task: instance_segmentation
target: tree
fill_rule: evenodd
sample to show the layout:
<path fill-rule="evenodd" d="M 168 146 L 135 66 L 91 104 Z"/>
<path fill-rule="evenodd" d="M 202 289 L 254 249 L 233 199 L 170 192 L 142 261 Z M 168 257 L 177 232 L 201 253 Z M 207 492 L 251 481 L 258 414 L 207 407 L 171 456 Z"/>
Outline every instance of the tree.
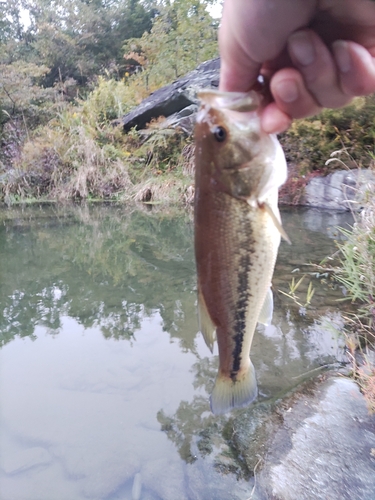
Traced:
<path fill-rule="evenodd" d="M 21 8 L 19 0 L 7 0 L 0 2 L 0 45 L 15 39 L 19 40 L 22 38 L 23 28 L 21 20 Z"/>
<path fill-rule="evenodd" d="M 23 0 L 23 7 L 28 12 L 30 19 L 30 25 L 24 32 L 21 40 L 30 44 L 26 59 L 30 62 L 41 63 L 51 68 L 44 81 L 45 86 L 52 86 L 55 82 L 69 78 L 74 78 L 80 85 L 84 85 L 98 74 L 115 68 L 118 74 L 121 74 L 123 63 L 121 47 L 125 39 L 131 37 L 140 37 L 144 31 L 151 29 L 151 19 L 153 11 L 147 11 L 143 4 L 138 0 L 51 0 Z M 16 4 L 20 4 L 21 0 L 11 0 Z"/>
<path fill-rule="evenodd" d="M 217 41 L 218 22 L 211 17 L 206 8 L 211 3 L 204 0 L 176 0 L 172 3 L 168 2 L 159 6 L 159 13 L 155 16 L 151 31 L 144 33 L 140 39 L 130 39 L 124 44 L 125 59 L 142 70 L 146 85 L 152 90 L 164 84 L 177 78 L 196 67 L 198 63 L 216 56 L 218 52 Z"/>

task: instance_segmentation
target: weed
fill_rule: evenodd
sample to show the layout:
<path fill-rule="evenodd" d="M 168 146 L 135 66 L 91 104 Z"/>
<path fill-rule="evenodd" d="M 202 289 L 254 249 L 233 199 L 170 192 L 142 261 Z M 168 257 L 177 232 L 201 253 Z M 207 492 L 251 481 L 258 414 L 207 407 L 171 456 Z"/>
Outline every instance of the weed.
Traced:
<path fill-rule="evenodd" d="M 339 268 L 337 269 L 336 280 L 343 285 L 347 291 L 348 298 L 353 302 L 360 301 L 359 315 L 366 323 L 368 328 L 375 333 L 375 221 L 375 201 L 370 199 L 367 204 L 360 213 L 354 213 L 355 220 L 353 227 L 349 230 L 341 228 L 340 230 L 347 238 L 344 243 L 338 243 L 339 250 L 341 255 Z"/>
<path fill-rule="evenodd" d="M 346 323 L 346 342 L 348 349 L 348 355 L 351 362 L 353 375 L 360 387 L 366 399 L 370 411 L 375 411 L 375 360 L 374 356 L 375 340 L 375 201 L 372 196 L 367 196 L 365 205 L 361 212 L 353 212 L 354 224 L 349 230 L 340 228 L 347 240 L 338 244 L 340 259 L 335 275 L 336 280 L 345 287 L 347 298 L 358 305 L 357 313 L 345 317 Z M 360 355 L 360 362 L 356 361 Z"/>
<path fill-rule="evenodd" d="M 60 103 L 58 114 L 49 123 L 34 130 L 19 149 L 12 159 L 11 169 L 0 168 L 0 180 L 4 198 L 9 204 L 15 200 L 39 197 L 47 197 L 55 199 L 106 199 L 110 198 L 126 200 L 161 201 L 161 196 L 165 195 L 165 200 L 177 199 L 184 201 L 190 196 L 185 192 L 192 179 L 184 165 L 192 161 L 191 155 L 186 159 L 185 140 L 183 134 L 175 129 L 165 128 L 163 118 L 153 121 L 145 131 L 132 130 L 126 136 L 119 125 L 113 123 L 112 119 L 118 119 L 129 106 L 128 98 L 131 92 L 124 82 L 108 81 L 102 78 L 95 89 L 85 101 L 78 101 L 74 104 Z M 172 191 L 167 195 L 168 188 Z"/>
<path fill-rule="evenodd" d="M 325 161 L 331 152 L 344 148 L 346 149 L 356 164 L 361 167 L 368 167 L 372 162 L 372 156 L 374 152 L 374 127 L 375 95 L 355 99 L 352 104 L 342 109 L 325 109 L 319 116 L 295 121 L 289 130 L 281 136 L 281 142 L 285 151 L 288 162 L 298 166 L 298 169 L 306 174 L 317 170 L 326 174 L 335 169 L 342 167 L 338 164 L 326 166 Z M 348 167 L 354 168 L 349 162 Z"/>
<path fill-rule="evenodd" d="M 304 275 L 296 282 L 294 276 L 289 284 L 289 294 L 279 289 L 279 292 L 291 299 L 302 309 L 306 309 L 310 305 L 315 292 L 315 290 L 313 287 L 312 281 L 310 281 L 306 292 L 306 297 L 304 303 L 302 303 L 300 298 L 297 293 L 299 287 L 303 281 L 306 275 Z"/>

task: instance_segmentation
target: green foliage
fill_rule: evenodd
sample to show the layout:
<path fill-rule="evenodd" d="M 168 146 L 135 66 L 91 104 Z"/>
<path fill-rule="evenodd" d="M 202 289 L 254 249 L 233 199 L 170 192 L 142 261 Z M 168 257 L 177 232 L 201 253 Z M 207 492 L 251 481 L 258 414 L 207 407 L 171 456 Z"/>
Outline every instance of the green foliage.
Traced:
<path fill-rule="evenodd" d="M 60 104 L 60 113 L 46 125 L 39 127 L 25 141 L 21 151 L 12 164 L 12 170 L 0 166 L 0 186 L 3 181 L 3 196 L 7 202 L 15 201 L 16 197 L 23 199 L 43 197 L 63 199 L 75 198 L 82 199 L 115 198 L 145 200 L 166 200 L 172 196 L 176 199 L 184 200 L 185 192 L 191 181 L 190 173 L 183 174 L 183 156 L 182 152 L 185 140 L 178 131 L 162 128 L 163 122 L 153 123 L 147 132 L 132 132 L 127 135 L 123 134 L 121 126 L 112 123 L 109 119 L 121 117 L 126 104 L 124 100 L 129 94 L 129 87 L 122 81 L 100 79 L 98 85 L 85 101 L 78 102 L 75 106 L 71 104 Z"/>
<path fill-rule="evenodd" d="M 0 130 L 2 142 L 0 157 L 0 188 L 7 201 L 43 196 L 65 198 L 117 197 L 143 199 L 155 199 L 165 195 L 167 185 L 179 199 L 191 199 L 185 194 L 192 177 L 191 145 L 178 132 L 166 128 L 161 121 L 151 125 L 146 133 L 134 132 L 123 135 L 119 125 L 121 116 L 138 104 L 151 92 L 193 69 L 201 62 L 217 55 L 217 38 L 218 22 L 212 19 L 207 10 L 210 0 L 165 0 L 157 4 L 135 0 L 96 0 L 89 2 L 82 0 L 11 0 L 0 4 L 3 20 L 0 24 Z M 320 117 L 295 122 L 282 139 L 293 173 L 284 189 L 291 203 L 297 203 L 303 194 L 305 183 L 317 172 L 335 168 L 336 164 L 324 165 L 331 152 L 344 146 L 357 164 L 367 166 L 374 151 L 374 128 L 375 96 L 359 99 L 343 110 L 325 110 Z M 29 15 L 31 25 L 24 27 L 21 21 L 21 6 Z"/>
<path fill-rule="evenodd" d="M 40 82 L 44 76 L 48 71 L 47 67 L 21 61 L 17 61 L 10 64 L 0 64 L 0 104 L 3 117 L 2 122 L 6 121 L 6 116 L 13 116 L 22 115 L 36 118 L 39 121 L 37 117 L 41 109 L 41 105 L 51 101 L 52 94 L 51 89 L 46 89 L 40 86 Z M 45 105 L 43 110 L 46 110 Z"/>
<path fill-rule="evenodd" d="M 217 35 L 218 23 L 212 19 L 206 9 L 208 2 L 197 0 L 177 0 L 172 3 L 161 4 L 159 15 L 155 18 L 150 32 L 145 32 L 141 38 L 128 40 L 124 46 L 125 57 L 134 68 L 141 71 L 134 79 L 139 82 L 141 78 L 146 89 L 151 91 L 177 78 L 195 68 L 199 62 L 218 56 Z"/>
<path fill-rule="evenodd" d="M 179 132 L 165 128 L 162 123 L 155 123 L 145 135 L 134 131 L 124 136 L 118 123 L 121 116 L 143 100 L 149 93 L 217 53 L 217 26 L 206 10 L 207 1 L 178 0 L 172 4 L 160 2 L 157 12 L 151 3 L 134 0 L 93 1 L 73 0 L 22 0 L 22 8 L 28 12 L 31 24 L 24 28 L 19 19 L 21 0 L 11 0 L 6 10 L 13 30 L 5 33 L 5 25 L 0 82 L 0 119 L 3 126 L 3 148 L 0 158 L 0 187 L 6 202 L 44 197 L 53 198 L 101 198 L 114 197 L 157 200 L 168 194 L 184 200 L 186 187 L 191 183 L 191 172 L 183 169 L 185 140 Z M 135 58 L 144 62 L 134 74 L 123 56 L 122 45 L 130 38 L 129 51 L 135 43 Z M 96 83 L 89 94 L 85 88 L 86 100 L 77 95 L 94 76 Z"/>
<path fill-rule="evenodd" d="M 6 64 L 0 64 L 0 136 L 1 140 L 0 159 L 0 174 L 12 168 L 15 158 L 19 156 L 22 145 L 30 130 L 49 119 L 55 111 L 53 97 L 54 93 L 53 89 L 44 89 L 39 83 L 49 69 L 32 63 L 27 63 L 21 60 Z"/>
<path fill-rule="evenodd" d="M 356 165 L 366 167 L 371 163 L 375 150 L 375 95 L 358 98 L 350 105 L 342 109 L 326 109 L 317 117 L 295 121 L 289 130 L 282 136 L 281 141 L 285 150 L 288 160 L 294 164 L 298 165 L 301 174 L 316 170 L 325 171 L 325 163 L 333 151 L 345 148 Z M 329 168 L 341 168 L 338 162 L 335 166 L 331 164 Z"/>
<path fill-rule="evenodd" d="M 144 5 L 138 0 L 114 0 L 110 2 L 98 0 L 91 2 L 80 0 L 56 0 L 52 2 L 45 0 L 28 0 L 24 3 L 32 21 L 28 31 L 31 49 L 29 56 L 34 60 L 39 60 L 51 69 L 45 79 L 46 86 L 51 86 L 60 79 L 73 78 L 81 84 L 85 84 L 97 75 L 107 70 L 119 75 L 122 70 L 122 56 L 121 47 L 125 39 L 132 37 L 138 37 L 151 28 L 152 9 L 147 11 Z"/>
<path fill-rule="evenodd" d="M 351 361 L 353 375 L 365 397 L 370 412 L 375 412 L 375 368 L 373 360 L 367 351 L 375 348 L 375 200 L 370 192 L 365 206 L 361 212 L 354 214 L 354 223 L 351 229 L 340 229 L 346 238 L 346 242 L 338 244 L 340 257 L 340 262 L 335 274 L 335 279 L 345 287 L 347 298 L 357 305 L 356 311 L 345 318 L 347 330 L 346 339 L 349 360 Z M 359 357 L 356 353 L 357 350 L 361 351 Z"/>
<path fill-rule="evenodd" d="M 0 44 L 6 43 L 9 40 L 13 39 L 17 37 L 20 26 L 20 20 L 19 18 L 20 14 L 19 5 L 15 2 L 11 0 L 7 0 L 7 2 L 0 2 Z"/>
<path fill-rule="evenodd" d="M 46 326 L 52 334 L 59 334 L 63 316 L 70 315 L 86 328 L 96 325 L 106 338 L 131 339 L 139 327 L 143 319 L 159 311 L 164 328 L 191 350 L 195 349 L 194 338 L 197 332 L 186 322 L 186 318 L 195 319 L 194 266 L 191 229 L 187 212 L 164 211 L 142 212 L 119 206 L 97 207 L 60 205 L 55 207 L 29 207 L 26 217 L 18 207 L 3 212 L 0 227 L 0 249 L 1 261 L 8 264 L 3 267 L 0 285 L 0 347 L 17 336 L 32 336 L 36 324 Z M 176 286 L 171 288 L 165 285 L 171 281 L 172 275 Z M 176 289 L 180 292 L 176 301 Z"/>
<path fill-rule="evenodd" d="M 82 102 L 82 111 L 87 121 L 100 127 L 115 119 L 119 119 L 134 106 L 137 101 L 136 91 L 123 80 L 118 81 L 113 79 L 107 79 L 99 76 L 97 84 L 86 100 Z"/>
<path fill-rule="evenodd" d="M 310 281 L 306 292 L 306 297 L 304 301 L 304 304 L 300 302 L 302 299 L 299 297 L 298 292 L 299 287 L 306 276 L 304 275 L 296 282 L 294 276 L 289 284 L 289 294 L 281 290 L 277 290 L 281 293 L 291 299 L 301 308 L 305 308 L 304 309 L 310 305 L 315 292 L 315 290 L 313 286 L 312 281 Z"/>

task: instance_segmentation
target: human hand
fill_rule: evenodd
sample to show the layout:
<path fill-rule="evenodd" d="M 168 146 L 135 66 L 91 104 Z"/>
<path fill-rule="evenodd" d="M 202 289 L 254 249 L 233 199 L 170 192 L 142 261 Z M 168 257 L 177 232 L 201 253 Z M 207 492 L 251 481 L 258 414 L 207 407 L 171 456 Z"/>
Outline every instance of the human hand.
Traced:
<path fill-rule="evenodd" d="M 269 81 L 272 100 L 264 108 L 261 115 L 262 127 L 268 134 L 286 130 L 293 119 L 314 115 L 324 107 L 335 108 L 346 105 L 356 96 L 369 94 L 375 91 L 375 3 L 369 0 L 225 0 L 219 38 L 221 61 L 220 91 L 246 91 L 253 87 L 260 73 Z"/>

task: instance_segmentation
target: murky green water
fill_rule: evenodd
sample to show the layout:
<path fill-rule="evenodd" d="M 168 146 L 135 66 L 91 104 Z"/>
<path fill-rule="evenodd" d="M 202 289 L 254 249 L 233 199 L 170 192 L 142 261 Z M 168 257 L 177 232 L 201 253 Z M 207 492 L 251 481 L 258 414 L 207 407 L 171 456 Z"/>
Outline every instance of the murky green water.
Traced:
<path fill-rule="evenodd" d="M 195 269 L 193 251 L 191 214 L 164 210 L 130 210 L 123 207 L 39 207 L 3 209 L 0 215 L 0 500 L 119 500 L 248 499 L 252 487 L 243 468 L 234 461 L 229 444 L 225 444 L 225 429 L 237 412 L 217 419 L 210 414 L 208 400 L 217 368 L 217 352 L 212 356 L 197 330 Z M 252 359 L 257 372 L 261 401 L 280 396 L 298 383 L 309 370 L 342 358 L 342 351 L 334 329 L 343 323 L 336 299 L 342 294 L 314 278 L 315 296 L 306 313 L 277 290 L 287 291 L 292 269 L 303 269 L 306 262 L 317 262 L 334 250 L 335 224 L 345 225 L 348 215 L 300 210 L 283 213 L 284 226 L 293 242 L 292 246 L 282 243 L 274 280 L 275 308 L 273 323 L 269 328 L 259 327 L 252 348 Z M 303 302 L 310 278 L 306 277 L 299 290 Z M 215 428 L 222 439 L 209 437 L 209 429 Z"/>

